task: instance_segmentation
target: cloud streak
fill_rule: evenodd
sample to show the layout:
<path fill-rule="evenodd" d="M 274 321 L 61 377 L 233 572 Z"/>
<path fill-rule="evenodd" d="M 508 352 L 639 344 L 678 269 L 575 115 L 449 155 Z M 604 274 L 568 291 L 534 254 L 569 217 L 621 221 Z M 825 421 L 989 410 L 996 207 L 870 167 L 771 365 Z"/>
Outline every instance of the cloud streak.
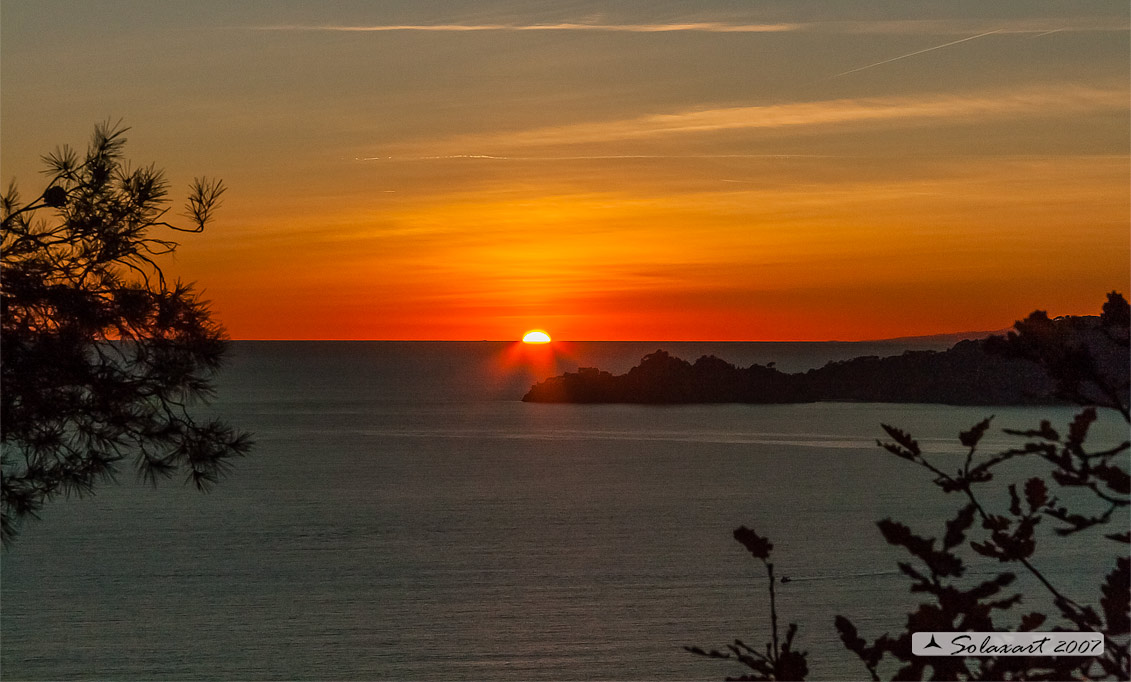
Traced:
<path fill-rule="evenodd" d="M 440 155 L 414 156 L 388 156 L 356 157 L 356 161 L 446 161 L 450 160 L 493 161 L 584 161 L 617 160 L 659 160 L 682 159 L 746 159 L 835 158 L 829 155 L 803 154 L 607 154 L 566 156 L 556 155 L 517 156 L 511 155 L 470 154 L 444 154 Z"/>
<path fill-rule="evenodd" d="M 280 31 L 335 32 L 473 32 L 574 31 L 640 33 L 696 32 L 719 33 L 757 33 L 794 31 L 800 28 L 800 24 L 734 24 L 714 22 L 693 22 L 665 24 L 597 24 L 575 23 L 537 24 L 480 24 L 364 25 L 353 26 L 341 25 L 290 25 L 255 27 L 259 30 Z"/>
<path fill-rule="evenodd" d="M 1038 34 L 1033 37 L 1061 32 L 1126 32 L 1130 25 L 1125 15 L 1099 17 L 1072 17 L 997 19 L 956 19 L 845 21 L 814 22 L 800 25 L 800 29 L 824 33 L 877 35 L 965 35 L 995 32 L 1005 34 Z"/>
<path fill-rule="evenodd" d="M 642 116 L 624 119 L 553 126 L 517 131 L 452 137 L 415 155 L 456 156 L 510 156 L 502 150 L 655 139 L 676 136 L 791 128 L 797 129 L 873 123 L 897 123 L 920 124 L 931 121 L 983 120 L 1035 115 L 1073 116 L 1096 111 L 1123 111 L 1126 107 L 1126 88 L 1105 89 L 1068 85 L 1022 88 L 1007 93 L 999 91 L 969 94 L 945 94 L 828 100 L 782 104 L 704 109 Z"/>
<path fill-rule="evenodd" d="M 242 27 L 246 30 L 292 32 L 337 32 L 360 33 L 414 32 L 453 33 L 498 32 L 587 32 L 660 34 L 688 32 L 699 33 L 777 33 L 802 31 L 835 34 L 928 34 L 939 35 L 980 33 L 978 37 L 992 33 L 1045 35 L 1061 32 L 1123 32 L 1129 29 L 1125 17 L 1070 18 L 1013 20 L 1005 23 L 998 20 L 992 28 L 983 21 L 961 20 L 920 20 L 834 21 L 787 23 L 743 23 L 708 21 L 696 21 L 661 23 L 626 23 L 604 24 L 579 22 L 531 23 L 404 24 L 343 25 L 339 24 L 297 24 Z"/>

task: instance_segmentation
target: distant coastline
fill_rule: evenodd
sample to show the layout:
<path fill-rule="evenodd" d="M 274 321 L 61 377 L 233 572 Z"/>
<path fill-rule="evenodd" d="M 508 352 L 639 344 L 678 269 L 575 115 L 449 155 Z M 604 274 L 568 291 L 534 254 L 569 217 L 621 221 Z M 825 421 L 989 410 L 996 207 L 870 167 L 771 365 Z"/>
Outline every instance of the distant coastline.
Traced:
<path fill-rule="evenodd" d="M 525 402 L 560 403 L 625 403 L 660 404 L 719 403 L 792 403 L 826 401 L 844 401 L 948 404 L 953 405 L 1031 405 L 1054 404 L 1054 384 L 1041 368 L 1025 360 L 987 352 L 985 339 L 959 341 L 946 350 L 906 350 L 900 355 L 885 357 L 871 355 L 827 363 L 822 367 L 794 373 L 781 372 L 771 363 L 739 367 L 712 355 L 704 355 L 692 364 L 661 349 L 645 356 L 640 363 L 621 376 L 587 366 L 537 383 L 522 397 Z M 1098 323 L 1098 317 L 1077 317 L 1063 323 L 1077 329 L 1084 339 Z M 1113 373 L 1127 368 L 1111 367 Z"/>

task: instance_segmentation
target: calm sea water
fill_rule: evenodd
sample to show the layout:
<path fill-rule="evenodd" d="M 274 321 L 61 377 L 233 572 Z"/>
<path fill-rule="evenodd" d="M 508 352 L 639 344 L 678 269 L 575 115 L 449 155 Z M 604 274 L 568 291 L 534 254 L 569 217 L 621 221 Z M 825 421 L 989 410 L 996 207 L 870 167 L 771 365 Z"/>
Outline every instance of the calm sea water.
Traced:
<path fill-rule="evenodd" d="M 738 637 L 759 645 L 770 635 L 763 567 L 730 538 L 735 526 L 747 524 L 774 540 L 777 573 L 794 579 L 778 589 L 780 619 L 799 623 L 814 679 L 860 678 L 865 672 L 837 640 L 832 616 L 849 615 L 868 638 L 901 629 L 916 599 L 894 567 L 904 555 L 884 544 L 873 522 L 892 515 L 928 535 L 941 535 L 943 519 L 959 505 L 929 484 L 927 473 L 876 448 L 882 421 L 909 429 L 942 462 L 962 460 L 956 434 L 992 412 L 996 427 L 1032 428 L 1043 416 L 1066 424 L 1074 410 L 831 403 L 782 406 L 715 405 L 670 407 L 524 404 L 518 400 L 532 381 L 581 365 L 623 371 L 659 346 L 690 360 L 709 352 L 740 364 L 774 361 L 786 371 L 818 366 L 831 359 L 900 349 L 844 344 L 576 344 L 534 349 L 502 343 L 243 343 L 237 343 L 212 410 L 256 434 L 258 447 L 212 494 L 202 495 L 171 481 L 154 489 L 135 483 L 130 472 L 92 498 L 56 502 L 2 555 L 2 671 L 4 679 L 229 679 L 564 680 L 721 679 L 743 668 L 691 656 L 681 646 L 720 647 Z M 1106 545 L 1052 543 L 1040 566 L 1079 599 L 1094 602 L 1097 579 L 1109 568 Z M 1123 440 L 1128 431 L 1120 419 L 1097 426 L 1095 443 Z M 1026 611 L 1043 604 L 1038 588 L 1022 579 Z M 998 568 L 995 563 L 973 558 L 971 582 Z M 996 429 L 988 446 L 1011 442 Z"/>

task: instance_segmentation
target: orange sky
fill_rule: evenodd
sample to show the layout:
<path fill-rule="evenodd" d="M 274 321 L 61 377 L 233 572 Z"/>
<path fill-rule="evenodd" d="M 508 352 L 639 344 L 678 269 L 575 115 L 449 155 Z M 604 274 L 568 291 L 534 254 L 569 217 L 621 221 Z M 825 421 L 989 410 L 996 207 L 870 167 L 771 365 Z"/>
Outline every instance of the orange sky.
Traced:
<path fill-rule="evenodd" d="M 631 10 L 594 2 L 577 5 L 484 3 L 350 5 L 285 3 L 256 8 L 206 2 L 191 10 L 149 5 L 127 24 L 55 3 L 6 2 L 3 9 L 3 177 L 33 191 L 38 155 L 65 141 L 80 146 L 98 120 L 121 116 L 131 126 L 129 156 L 166 167 L 179 187 L 195 175 L 222 176 L 231 188 L 217 222 L 203 235 L 185 237 L 172 271 L 198 283 L 234 339 L 514 339 L 530 328 L 546 328 L 556 339 L 757 340 L 850 340 L 1000 328 L 1040 307 L 1054 314 L 1095 314 L 1109 289 L 1127 290 L 1131 254 L 1127 12 L 1089 3 L 1051 13 L 1030 4 L 913 6 L 888 16 L 850 3 L 761 5 L 720 1 L 689 8 L 674 2 Z M 43 58 L 40 45 L 52 39 L 72 46 Z"/>

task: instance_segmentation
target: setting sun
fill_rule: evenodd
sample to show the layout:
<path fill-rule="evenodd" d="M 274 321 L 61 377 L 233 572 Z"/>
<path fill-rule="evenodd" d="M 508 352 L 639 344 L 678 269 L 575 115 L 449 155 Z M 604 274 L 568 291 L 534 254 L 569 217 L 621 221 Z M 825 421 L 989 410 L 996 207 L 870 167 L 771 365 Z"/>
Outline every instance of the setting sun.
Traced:
<path fill-rule="evenodd" d="M 540 330 L 533 330 L 526 333 L 523 338 L 523 342 L 529 344 L 542 344 L 549 343 L 551 340 L 550 336 L 545 332 Z"/>

